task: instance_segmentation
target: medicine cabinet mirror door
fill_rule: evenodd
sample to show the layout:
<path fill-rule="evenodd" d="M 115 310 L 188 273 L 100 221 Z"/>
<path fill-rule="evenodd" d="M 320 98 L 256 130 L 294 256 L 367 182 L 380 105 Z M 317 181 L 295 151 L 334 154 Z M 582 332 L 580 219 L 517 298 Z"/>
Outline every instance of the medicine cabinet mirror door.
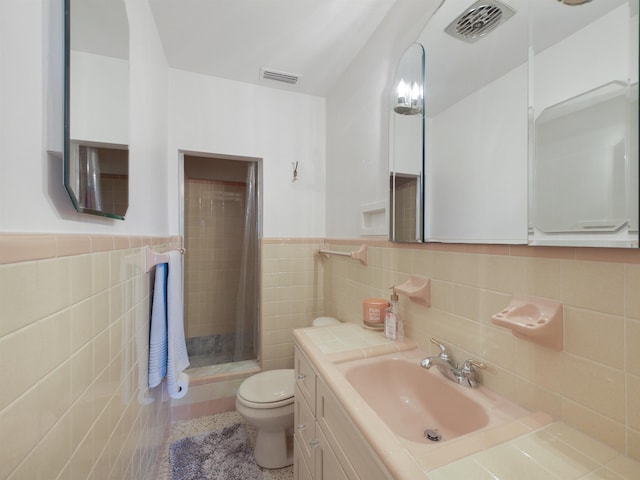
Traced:
<path fill-rule="evenodd" d="M 560 245 L 618 247 L 638 247 L 638 0 L 609 0 L 605 2 L 592 2 L 573 7 L 550 1 L 543 11 L 539 2 L 531 1 L 533 43 L 530 61 L 532 66 L 531 122 L 534 138 L 530 169 L 529 243 L 535 245 Z"/>
<path fill-rule="evenodd" d="M 418 39 L 425 49 L 426 76 L 425 81 L 425 184 L 427 215 L 425 223 L 426 241 L 456 243 L 525 244 L 527 240 L 528 68 L 528 0 L 507 0 L 483 2 L 447 0 L 442 3 L 426 24 Z M 493 12 L 491 23 L 483 14 L 489 11 Z"/>
<path fill-rule="evenodd" d="M 424 82 L 424 50 L 421 44 L 416 43 L 409 46 L 401 58 L 397 67 L 391 91 L 389 129 L 389 148 L 390 214 L 389 239 L 395 242 L 422 242 L 424 237 L 423 230 L 424 206 L 423 184 L 424 172 L 424 104 L 423 100 Z"/>
<path fill-rule="evenodd" d="M 123 220 L 128 207 L 129 81 L 129 27 L 124 0 L 65 0 L 65 53 L 64 184 L 74 206 L 80 212 L 105 216 Z"/>

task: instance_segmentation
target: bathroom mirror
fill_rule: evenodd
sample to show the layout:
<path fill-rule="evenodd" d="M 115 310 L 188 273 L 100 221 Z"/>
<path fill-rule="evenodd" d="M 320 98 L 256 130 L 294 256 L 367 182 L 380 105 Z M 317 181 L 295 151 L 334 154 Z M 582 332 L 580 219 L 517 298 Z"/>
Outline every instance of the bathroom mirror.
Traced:
<path fill-rule="evenodd" d="M 424 150 L 424 104 L 423 100 L 424 78 L 424 49 L 421 44 L 416 43 L 409 46 L 402 56 L 396 69 L 390 101 L 389 140 L 390 216 L 389 237 L 392 242 L 423 242 L 424 197 L 423 190 Z"/>
<path fill-rule="evenodd" d="M 425 49 L 425 201 L 426 205 L 425 240 L 429 242 L 526 244 L 527 193 L 528 9 L 528 0 L 511 0 L 455 1 L 447 0 L 441 4 L 418 37 Z"/>
<path fill-rule="evenodd" d="M 65 47 L 64 170 L 64 185 L 77 211 L 124 220 L 128 205 L 129 85 L 129 28 L 124 0 L 65 0 Z"/>
<path fill-rule="evenodd" d="M 530 160 L 529 243 L 535 245 L 575 245 L 613 247 L 638 247 L 638 0 L 609 0 L 605 2 L 592 2 L 572 7 L 554 3 L 543 10 L 532 1 L 532 71 L 531 114 L 533 142 Z"/>

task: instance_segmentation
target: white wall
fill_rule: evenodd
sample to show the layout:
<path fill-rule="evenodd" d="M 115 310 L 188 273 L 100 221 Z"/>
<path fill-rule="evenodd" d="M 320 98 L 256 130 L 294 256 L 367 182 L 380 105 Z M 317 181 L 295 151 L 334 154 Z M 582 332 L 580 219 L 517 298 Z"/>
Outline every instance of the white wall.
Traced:
<path fill-rule="evenodd" d="M 523 64 L 495 81 L 463 99 L 428 121 L 427 128 L 430 138 L 428 155 L 426 159 L 426 189 L 428 210 L 426 236 L 433 241 L 496 243 L 527 243 L 527 139 L 527 65 Z"/>
<path fill-rule="evenodd" d="M 128 17 L 131 25 L 130 110 L 130 207 L 125 221 L 110 220 L 99 217 L 79 214 L 74 211 L 62 185 L 62 165 L 59 155 L 47 155 L 47 147 L 60 151 L 62 130 L 62 70 L 60 66 L 63 59 L 62 18 L 62 2 L 58 0 L 1 0 L 0 8 L 0 232 L 44 232 L 167 235 L 166 158 L 167 114 L 167 66 L 147 2 L 127 0 Z"/>
<path fill-rule="evenodd" d="M 72 50 L 70 54 L 71 58 L 70 73 L 71 80 L 70 85 L 71 96 L 70 107 L 70 138 L 76 140 L 128 145 L 129 138 L 129 62 L 126 60 Z"/>
<path fill-rule="evenodd" d="M 169 179 L 168 194 L 169 202 L 170 234 L 180 234 L 180 215 L 178 203 L 180 193 L 180 175 L 179 152 L 196 152 L 263 159 L 263 199 L 264 203 L 263 232 L 264 237 L 313 237 L 325 235 L 325 104 L 324 98 L 253 85 L 171 69 L 169 95 Z M 298 180 L 292 183 L 292 163 L 298 161 Z"/>
<path fill-rule="evenodd" d="M 1 0 L 0 5 L 0 219 L 0 232 L 48 232 L 164 235 L 179 234 L 178 150 L 203 152 L 263 158 L 264 198 L 264 235 L 272 237 L 312 237 L 325 235 L 325 99 L 169 70 L 148 4 L 138 0 L 126 0 L 130 29 L 130 104 L 129 108 L 130 162 L 130 205 L 124 222 L 75 213 L 62 185 L 62 165 L 59 155 L 47 155 L 46 149 L 61 150 L 62 120 L 62 2 L 58 0 Z M 291 183 L 291 162 L 299 161 L 299 180 Z"/>
<path fill-rule="evenodd" d="M 390 11 L 376 32 L 345 73 L 327 95 L 327 235 L 331 237 L 354 237 L 359 235 L 361 222 L 360 211 L 362 205 L 388 201 L 388 150 L 389 92 L 397 63 L 407 47 L 414 42 L 440 1 L 436 0 L 399 0 Z"/>

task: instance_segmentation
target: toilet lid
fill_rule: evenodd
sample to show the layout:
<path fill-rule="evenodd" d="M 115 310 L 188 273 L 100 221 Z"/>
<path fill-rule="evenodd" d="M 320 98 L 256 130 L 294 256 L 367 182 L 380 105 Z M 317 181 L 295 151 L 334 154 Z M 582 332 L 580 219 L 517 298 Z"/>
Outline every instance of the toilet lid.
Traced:
<path fill-rule="evenodd" d="M 294 386 L 295 382 L 293 369 L 281 369 L 261 372 L 250 377 L 243 381 L 238 390 L 238 397 L 243 400 L 251 404 L 262 405 L 266 408 L 279 406 L 292 402 L 294 395 Z"/>

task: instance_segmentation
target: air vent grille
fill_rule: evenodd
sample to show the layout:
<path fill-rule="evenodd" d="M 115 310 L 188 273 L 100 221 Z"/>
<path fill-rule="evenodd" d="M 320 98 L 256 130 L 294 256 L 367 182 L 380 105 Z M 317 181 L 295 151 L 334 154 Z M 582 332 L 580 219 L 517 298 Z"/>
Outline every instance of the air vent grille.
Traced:
<path fill-rule="evenodd" d="M 459 36 L 470 38 L 474 38 L 483 35 L 487 33 L 497 26 L 502 15 L 502 11 L 497 7 L 490 5 L 483 5 L 466 13 L 456 24 L 456 31 Z"/>
<path fill-rule="evenodd" d="M 490 1 L 480 0 L 474 4 L 447 26 L 445 32 L 455 37 L 468 42 L 474 42 L 487 34 L 513 15 L 516 12 L 508 6 L 496 1 Z"/>
<path fill-rule="evenodd" d="M 301 76 L 301 75 L 294 74 L 265 68 L 262 68 L 262 78 L 264 79 L 271 80 L 294 85 L 297 84 Z"/>

